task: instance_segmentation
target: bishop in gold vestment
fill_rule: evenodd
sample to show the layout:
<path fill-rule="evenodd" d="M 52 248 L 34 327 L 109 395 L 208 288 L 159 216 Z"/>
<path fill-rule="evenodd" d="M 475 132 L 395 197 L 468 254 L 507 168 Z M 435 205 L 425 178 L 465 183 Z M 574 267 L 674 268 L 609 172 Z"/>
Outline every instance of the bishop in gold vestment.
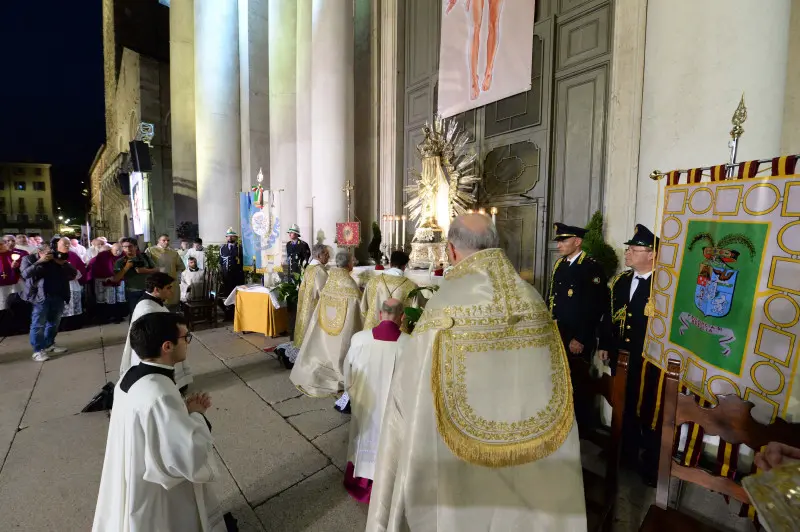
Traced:
<path fill-rule="evenodd" d="M 404 276 L 404 271 L 409 261 L 408 255 L 401 251 L 395 251 L 391 253 L 390 268 L 370 279 L 365 288 L 361 304 L 364 311 L 364 330 L 371 330 L 380 323 L 380 311 L 384 302 L 392 298 L 400 300 L 405 307 L 418 305 L 415 297 L 409 297 L 410 292 L 417 288 L 417 284 Z M 404 332 L 408 332 L 404 323 L 401 328 Z"/>
<path fill-rule="evenodd" d="M 320 294 L 319 302 L 308 323 L 302 342 L 300 351 L 290 376 L 291 381 L 305 394 L 314 397 L 333 396 L 343 389 L 343 363 L 350 345 L 351 336 L 362 329 L 361 292 L 350 274 L 353 266 L 353 256 L 340 250 L 335 257 L 336 265 L 329 273 L 328 279 Z"/>
<path fill-rule="evenodd" d="M 455 218 L 448 234 L 448 255 L 452 266 L 438 292 L 430 299 L 395 373 L 383 422 L 366 532 L 586 531 L 586 520 L 578 432 L 575 421 L 570 378 L 564 347 L 540 294 L 519 277 L 503 251 L 499 249 L 495 225 L 485 215 L 475 214 Z"/>
<path fill-rule="evenodd" d="M 328 278 L 328 273 L 324 266 L 329 262 L 330 254 L 326 245 L 317 243 L 312 250 L 312 259 L 304 270 L 303 279 L 298 292 L 297 311 L 294 332 L 293 344 L 295 348 L 300 348 L 305 333 L 310 320 L 319 300 L 320 294 Z"/>

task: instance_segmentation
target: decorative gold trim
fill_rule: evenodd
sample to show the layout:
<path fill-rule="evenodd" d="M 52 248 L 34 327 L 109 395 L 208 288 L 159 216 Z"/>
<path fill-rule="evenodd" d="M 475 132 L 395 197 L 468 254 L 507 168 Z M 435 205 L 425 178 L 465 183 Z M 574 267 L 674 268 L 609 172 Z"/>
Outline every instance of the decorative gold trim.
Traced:
<path fill-rule="evenodd" d="M 320 264 L 315 264 L 306 267 L 298 296 L 298 303 L 294 334 L 294 346 L 298 348 L 300 347 L 307 328 L 307 324 L 316 306 L 314 295 L 316 291 L 316 277 L 319 272 L 325 272 L 324 267 Z"/>
<path fill-rule="evenodd" d="M 360 302 L 361 293 L 348 270 L 341 268 L 333 268 L 330 272 L 326 283 L 320 294 L 320 298 L 317 308 L 317 321 L 321 328 L 330 336 L 338 336 L 342 331 L 347 315 L 347 309 L 348 301 L 353 298 Z M 332 319 L 328 318 L 326 307 L 334 307 L 336 312 Z"/>
<path fill-rule="evenodd" d="M 384 274 L 380 274 L 371 278 L 368 282 L 365 289 L 366 299 L 367 305 L 364 306 L 364 311 L 362 315 L 365 331 L 376 327 L 379 323 L 379 316 L 380 308 L 374 308 L 380 306 L 378 299 L 378 288 L 381 282 L 386 289 L 389 296 L 387 299 L 394 298 L 401 300 L 405 306 L 410 306 L 412 302 L 408 297 L 409 293 L 417 287 L 414 282 L 405 277 Z M 403 323 L 402 330 L 407 333 L 407 326 Z"/>
<path fill-rule="evenodd" d="M 450 450 L 461 459 L 474 464 L 490 467 L 506 467 L 524 464 L 547 457 L 561 447 L 574 426 L 574 410 L 567 358 L 554 324 L 550 323 L 541 327 L 508 327 L 485 332 L 442 331 L 436 334 L 433 350 L 431 381 L 438 430 Z M 528 419 L 512 422 L 487 420 L 476 414 L 469 402 L 466 385 L 466 354 L 492 350 L 514 350 L 548 347 L 551 355 L 551 370 L 552 392 L 547 406 Z"/>

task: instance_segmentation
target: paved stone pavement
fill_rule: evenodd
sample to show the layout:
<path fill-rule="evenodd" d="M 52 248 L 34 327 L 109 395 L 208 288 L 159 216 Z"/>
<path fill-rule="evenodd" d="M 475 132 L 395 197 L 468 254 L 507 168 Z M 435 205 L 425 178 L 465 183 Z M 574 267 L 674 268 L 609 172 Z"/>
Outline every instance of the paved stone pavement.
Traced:
<path fill-rule="evenodd" d="M 302 396 L 289 381 L 289 375 L 273 355 L 262 351 L 286 339 L 266 339 L 260 334 L 235 334 L 227 327 L 195 332 L 188 359 L 195 374 L 194 390 L 209 391 L 214 405 L 209 413 L 223 474 L 217 488 L 221 500 L 239 521 L 241 531 L 306 531 L 335 532 L 364 531 L 367 507 L 351 500 L 341 485 L 345 465 L 349 417 L 336 412 L 330 399 L 312 399 Z M 26 335 L 0 339 L 0 521 L 2 530 L 29 531 L 83 531 L 91 527 L 107 435 L 108 417 L 106 413 L 78 414 L 106 381 L 116 381 L 127 325 L 123 324 L 87 328 L 59 334 L 57 341 L 71 352 L 42 364 L 32 362 Z M 634 476 L 623 474 L 615 531 L 636 531 L 655 493 L 643 487 Z M 733 518 L 720 496 L 701 491 L 682 496 L 682 507 L 712 515 L 713 522 L 730 530 L 749 530 L 749 522 Z"/>

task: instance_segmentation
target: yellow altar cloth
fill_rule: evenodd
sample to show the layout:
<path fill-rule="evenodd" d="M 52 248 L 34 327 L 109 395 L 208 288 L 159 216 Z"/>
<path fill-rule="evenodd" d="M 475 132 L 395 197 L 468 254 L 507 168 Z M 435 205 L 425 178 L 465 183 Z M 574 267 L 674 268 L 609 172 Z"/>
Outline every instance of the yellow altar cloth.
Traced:
<path fill-rule="evenodd" d="M 244 331 L 261 333 L 266 336 L 275 337 L 288 332 L 288 313 L 285 307 L 275 309 L 267 292 L 251 292 L 239 290 L 236 295 L 234 322 L 234 332 L 240 332 Z"/>

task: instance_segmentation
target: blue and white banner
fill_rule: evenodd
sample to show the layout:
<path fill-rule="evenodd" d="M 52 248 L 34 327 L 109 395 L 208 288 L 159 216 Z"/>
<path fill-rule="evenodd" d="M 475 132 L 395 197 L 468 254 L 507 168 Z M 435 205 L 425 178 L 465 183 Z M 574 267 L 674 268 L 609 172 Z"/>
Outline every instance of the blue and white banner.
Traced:
<path fill-rule="evenodd" d="M 264 191 L 265 201 L 262 209 L 257 206 L 254 192 L 240 192 L 240 211 L 241 241 L 243 249 L 245 271 L 251 271 L 254 266 L 258 273 L 272 272 L 281 267 L 283 256 L 283 248 L 281 244 L 281 223 L 280 216 L 279 195 L 268 190 Z"/>

